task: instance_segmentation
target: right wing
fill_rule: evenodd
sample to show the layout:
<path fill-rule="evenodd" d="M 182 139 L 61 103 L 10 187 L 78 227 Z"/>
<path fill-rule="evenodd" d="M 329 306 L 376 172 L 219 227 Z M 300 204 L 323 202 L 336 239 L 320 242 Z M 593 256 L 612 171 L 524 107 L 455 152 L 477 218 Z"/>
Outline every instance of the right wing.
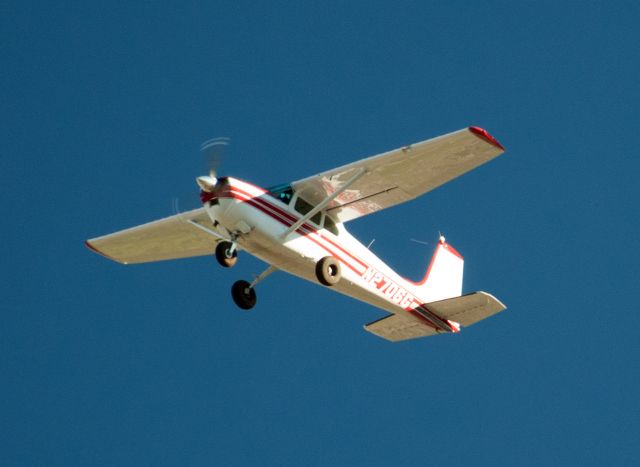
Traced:
<path fill-rule="evenodd" d="M 505 151 L 499 142 L 483 129 L 476 127 L 470 127 L 452 133 L 361 160 L 296 181 L 291 184 L 299 196 L 311 204 L 316 205 L 343 188 L 344 190 L 327 205 L 327 212 L 340 222 L 345 222 L 413 199 L 489 161 Z M 344 186 L 358 173 L 362 174 L 345 189 Z"/>
<path fill-rule="evenodd" d="M 90 249 L 112 260 L 125 264 L 132 264 L 198 256 L 213 254 L 217 243 L 224 238 L 214 236 L 214 228 L 203 207 L 194 210 L 89 240 L 85 242 Z M 206 229 L 211 230 L 209 234 L 188 221 L 193 222 Z"/>

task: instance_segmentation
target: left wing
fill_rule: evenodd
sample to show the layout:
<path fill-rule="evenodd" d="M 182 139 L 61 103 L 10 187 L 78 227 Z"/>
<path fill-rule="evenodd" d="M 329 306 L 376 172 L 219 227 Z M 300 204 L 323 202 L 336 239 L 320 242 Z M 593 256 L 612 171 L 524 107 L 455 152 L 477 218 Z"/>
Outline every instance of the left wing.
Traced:
<path fill-rule="evenodd" d="M 304 199 L 313 205 L 317 205 L 339 190 L 345 190 L 328 204 L 327 211 L 340 222 L 345 222 L 415 198 L 485 163 L 503 153 L 504 149 L 499 142 L 481 128 L 470 127 L 452 133 L 371 157 L 303 179 L 293 182 L 292 187 Z M 344 185 L 355 176 L 357 180 L 345 189 Z M 358 178 L 359 171 L 365 172 Z"/>
<path fill-rule="evenodd" d="M 94 251 L 110 259 L 125 264 L 132 264 L 213 254 L 216 246 L 222 237 L 216 238 L 209 218 L 203 207 L 190 211 L 86 241 L 86 245 Z M 209 233 L 190 223 L 190 221 L 210 231 Z"/>

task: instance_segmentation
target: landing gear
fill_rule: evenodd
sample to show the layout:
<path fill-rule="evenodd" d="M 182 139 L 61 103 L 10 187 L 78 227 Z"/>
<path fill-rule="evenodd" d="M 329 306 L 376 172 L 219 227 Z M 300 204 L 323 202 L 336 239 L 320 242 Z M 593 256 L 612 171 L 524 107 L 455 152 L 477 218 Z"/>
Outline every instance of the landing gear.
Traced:
<path fill-rule="evenodd" d="M 256 303 L 257 299 L 255 290 L 251 286 L 249 282 L 243 280 L 239 280 L 233 284 L 231 291 L 233 300 L 240 309 L 248 310 L 254 307 Z"/>
<path fill-rule="evenodd" d="M 236 246 L 234 243 L 226 241 L 222 241 L 217 244 L 216 248 L 215 253 L 216 258 L 220 265 L 227 268 L 231 267 L 235 265 L 237 261 L 237 251 Z"/>
<path fill-rule="evenodd" d="M 270 266 L 260 274 L 250 283 L 244 280 L 240 280 L 234 283 L 231 290 L 233 300 L 240 309 L 249 310 L 255 306 L 257 299 L 255 290 L 255 286 L 278 269 L 274 266 Z"/>
<path fill-rule="evenodd" d="M 332 286 L 338 283 L 341 278 L 341 269 L 339 261 L 335 257 L 327 256 L 318 261 L 316 265 L 316 276 L 320 283 L 326 286 Z"/>

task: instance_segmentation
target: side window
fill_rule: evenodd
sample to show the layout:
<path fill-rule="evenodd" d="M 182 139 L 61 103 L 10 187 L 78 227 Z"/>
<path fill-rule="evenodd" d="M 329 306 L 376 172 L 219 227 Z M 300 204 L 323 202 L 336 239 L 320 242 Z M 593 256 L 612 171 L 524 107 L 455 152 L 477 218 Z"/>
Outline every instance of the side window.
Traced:
<path fill-rule="evenodd" d="M 278 199 L 283 202 L 283 203 L 288 205 L 291 201 L 293 193 L 294 192 L 290 189 L 278 193 L 277 197 Z"/>
<path fill-rule="evenodd" d="M 311 211 L 313 208 L 313 206 L 305 201 L 303 198 L 297 197 L 294 208 L 298 212 L 304 215 Z M 319 226 L 321 225 L 322 213 L 318 211 L 310 220 Z"/>
<path fill-rule="evenodd" d="M 269 194 L 282 202 L 287 205 L 290 204 L 291 200 L 293 196 L 293 191 L 290 185 L 279 185 L 274 187 L 268 188 L 267 190 Z"/>
<path fill-rule="evenodd" d="M 333 220 L 329 215 L 325 215 L 324 226 L 325 229 L 337 236 L 339 232 Z"/>

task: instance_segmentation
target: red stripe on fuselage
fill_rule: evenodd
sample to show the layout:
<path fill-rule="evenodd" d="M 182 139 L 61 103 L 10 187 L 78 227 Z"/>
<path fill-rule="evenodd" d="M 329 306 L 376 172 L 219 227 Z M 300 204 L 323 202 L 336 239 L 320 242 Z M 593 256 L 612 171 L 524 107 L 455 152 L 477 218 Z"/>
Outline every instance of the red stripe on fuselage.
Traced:
<path fill-rule="evenodd" d="M 310 233 L 316 235 L 327 242 L 332 246 L 340 250 L 344 254 L 364 268 L 367 269 L 369 265 L 357 257 L 352 254 L 343 247 L 326 235 L 320 233 L 312 224 L 305 223 L 296 231 L 299 233 L 306 236 Z M 282 209 L 278 206 L 258 196 L 257 197 L 238 187 L 234 186 L 231 188 L 238 193 L 243 195 L 256 202 L 261 204 L 265 207 L 272 210 L 276 213 L 285 218 L 290 223 L 286 226 L 289 227 L 299 220 L 299 218 L 289 212 Z M 310 232 L 300 231 L 300 228 L 304 228 Z"/>
<path fill-rule="evenodd" d="M 305 222 L 301 227 L 303 227 L 311 232 L 308 233 L 315 234 L 339 250 L 361 266 L 366 269 L 369 265 L 357 257 L 352 254 L 327 235 L 320 233 L 317 228 Z M 291 225 L 299 220 L 298 218 L 283 210 L 277 206 L 272 204 L 261 198 L 257 197 L 254 200 L 266 205 L 275 210 L 280 214 L 291 220 Z"/>
<path fill-rule="evenodd" d="M 281 223 L 288 228 L 300 219 L 296 216 L 261 197 L 267 193 L 257 187 L 253 187 L 257 190 L 262 191 L 261 195 L 254 195 L 236 186 L 232 186 L 217 194 L 217 198 L 228 198 L 235 199 L 248 204 Z M 306 223 L 296 229 L 296 232 L 312 241 L 342 262 L 357 274 L 362 276 L 370 266 L 369 264 L 354 255 L 328 237 L 319 233 L 318 229 Z M 426 308 L 423 303 L 415 307 L 410 306 L 404 309 L 434 329 L 439 330 L 451 331 L 452 327 L 444 320 Z M 335 248 L 364 268 L 364 271 L 360 271 L 351 264 L 340 254 L 335 252 Z"/>
<path fill-rule="evenodd" d="M 259 198 L 255 197 L 250 197 L 250 195 L 242 190 L 236 190 L 234 186 L 233 191 L 226 193 L 232 198 L 244 202 L 266 214 L 283 224 L 284 226 L 289 227 L 295 223 L 295 217 L 291 216 L 269 203 L 265 202 Z M 357 274 L 362 274 L 359 270 L 332 248 L 323 243 L 317 238 L 326 239 L 318 234 L 314 231 L 310 232 L 307 229 L 311 230 L 313 228 L 304 223 L 304 226 L 299 227 L 296 232 L 312 241 L 329 253 L 337 258 Z"/>

